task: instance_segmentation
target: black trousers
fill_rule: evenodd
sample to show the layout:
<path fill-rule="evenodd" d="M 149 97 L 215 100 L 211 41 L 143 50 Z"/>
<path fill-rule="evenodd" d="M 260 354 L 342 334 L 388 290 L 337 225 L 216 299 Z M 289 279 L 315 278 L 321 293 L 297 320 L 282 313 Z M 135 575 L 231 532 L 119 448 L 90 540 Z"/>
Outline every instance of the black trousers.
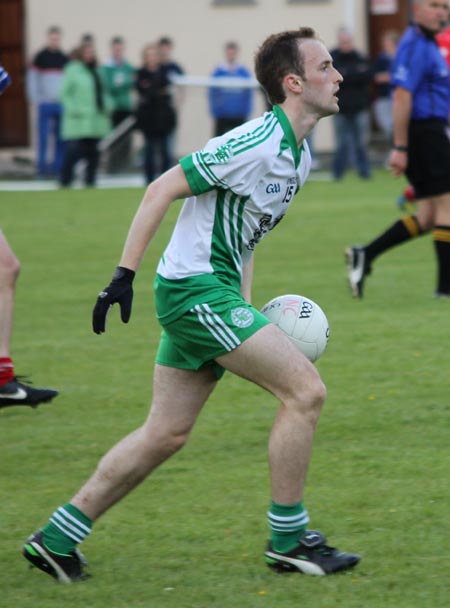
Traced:
<path fill-rule="evenodd" d="M 170 154 L 170 135 L 165 135 L 157 136 L 145 136 L 145 148 L 144 167 L 147 184 L 151 183 L 156 177 L 171 168 L 172 164 L 172 160 Z"/>
<path fill-rule="evenodd" d="M 130 130 L 117 139 L 115 142 L 107 152 L 106 157 L 106 172 L 113 174 L 129 169 L 131 164 L 132 140 L 132 130 Z M 132 113 L 126 110 L 115 110 L 112 114 L 111 119 L 113 127 L 117 127 L 122 121 L 129 117 Z"/>
<path fill-rule="evenodd" d="M 238 117 L 234 118 L 217 118 L 215 122 L 215 131 L 214 135 L 219 136 L 236 127 L 241 125 L 246 121 L 246 117 Z"/>
<path fill-rule="evenodd" d="M 70 186 L 73 180 L 74 167 L 79 160 L 86 159 L 86 166 L 84 180 L 86 186 L 94 186 L 96 181 L 97 172 L 99 161 L 98 138 L 83 138 L 81 139 L 67 141 L 63 163 L 60 178 L 60 184 L 63 186 Z"/>

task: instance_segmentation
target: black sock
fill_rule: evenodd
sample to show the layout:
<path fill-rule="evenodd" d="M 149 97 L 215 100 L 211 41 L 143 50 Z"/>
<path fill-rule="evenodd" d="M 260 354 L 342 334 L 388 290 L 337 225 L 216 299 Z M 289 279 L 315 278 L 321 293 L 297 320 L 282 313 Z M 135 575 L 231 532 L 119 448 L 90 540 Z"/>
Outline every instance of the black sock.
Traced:
<path fill-rule="evenodd" d="M 366 258 L 369 263 L 382 253 L 387 250 L 406 241 L 419 236 L 423 233 L 415 215 L 409 215 L 397 221 L 389 228 L 365 247 Z"/>
<path fill-rule="evenodd" d="M 433 233 L 433 237 L 437 259 L 438 271 L 437 293 L 442 294 L 450 295 L 450 226 L 435 226 Z"/>

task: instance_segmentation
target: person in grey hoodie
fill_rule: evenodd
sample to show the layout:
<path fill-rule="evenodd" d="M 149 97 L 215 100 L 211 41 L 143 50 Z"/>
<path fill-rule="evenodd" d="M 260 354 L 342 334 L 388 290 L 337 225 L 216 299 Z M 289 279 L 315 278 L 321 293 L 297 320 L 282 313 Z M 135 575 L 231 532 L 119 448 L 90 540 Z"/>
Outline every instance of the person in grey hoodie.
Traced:
<path fill-rule="evenodd" d="M 53 26 L 47 30 L 47 45 L 35 55 L 27 74 L 27 87 L 29 100 L 36 106 L 37 130 L 37 150 L 36 169 L 39 177 L 49 177 L 58 175 L 61 169 L 64 151 L 60 135 L 60 128 L 62 109 L 59 97 L 64 67 L 68 61 L 68 57 L 61 49 L 61 31 L 59 27 Z"/>

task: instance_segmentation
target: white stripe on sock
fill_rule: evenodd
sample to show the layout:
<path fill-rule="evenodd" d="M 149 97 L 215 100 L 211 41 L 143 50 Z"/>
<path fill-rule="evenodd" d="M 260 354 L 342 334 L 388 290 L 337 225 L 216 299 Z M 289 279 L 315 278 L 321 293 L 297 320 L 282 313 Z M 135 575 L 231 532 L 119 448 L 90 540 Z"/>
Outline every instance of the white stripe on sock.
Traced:
<path fill-rule="evenodd" d="M 293 522 L 298 519 L 301 519 L 305 517 L 308 517 L 308 512 L 305 510 L 300 513 L 296 515 L 292 516 L 279 516 L 275 515 L 270 512 L 267 513 L 267 515 L 270 520 L 274 520 L 278 522 Z"/>
<path fill-rule="evenodd" d="M 296 516 L 285 517 L 275 516 L 269 513 L 268 514 L 269 524 L 271 529 L 276 532 L 288 532 L 298 530 L 308 524 L 310 520 L 309 519 L 308 513 L 305 511 L 300 514 Z"/>
<path fill-rule="evenodd" d="M 73 516 L 65 509 L 63 507 L 59 507 L 57 510 L 63 517 L 73 522 L 76 526 L 80 528 L 80 531 L 85 533 L 86 536 L 91 533 L 91 528 L 90 528 L 81 522 Z"/>
<path fill-rule="evenodd" d="M 54 525 L 63 532 L 63 534 L 67 536 L 73 540 L 77 543 L 81 543 L 83 539 L 84 538 L 81 538 L 77 537 L 64 527 L 58 523 L 58 522 L 53 515 L 50 519 L 51 523 Z"/>

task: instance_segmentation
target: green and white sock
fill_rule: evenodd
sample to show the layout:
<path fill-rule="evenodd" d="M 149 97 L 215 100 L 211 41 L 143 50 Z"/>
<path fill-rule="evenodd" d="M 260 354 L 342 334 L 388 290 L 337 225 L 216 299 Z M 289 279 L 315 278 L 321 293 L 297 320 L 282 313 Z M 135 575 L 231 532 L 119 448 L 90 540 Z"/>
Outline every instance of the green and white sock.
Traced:
<path fill-rule="evenodd" d="M 53 552 L 64 555 L 68 555 L 75 550 L 77 544 L 81 543 L 90 533 L 92 528 L 92 522 L 88 517 L 72 504 L 69 503 L 59 507 L 52 515 L 47 525 L 42 528 L 43 534 L 43 539 L 45 546 Z"/>
<path fill-rule="evenodd" d="M 267 514 L 271 533 L 271 543 L 274 550 L 283 553 L 287 552 L 294 548 L 298 543 L 299 539 L 304 533 L 309 522 L 309 517 L 302 501 L 291 505 L 282 505 L 272 502 L 270 510 Z"/>

